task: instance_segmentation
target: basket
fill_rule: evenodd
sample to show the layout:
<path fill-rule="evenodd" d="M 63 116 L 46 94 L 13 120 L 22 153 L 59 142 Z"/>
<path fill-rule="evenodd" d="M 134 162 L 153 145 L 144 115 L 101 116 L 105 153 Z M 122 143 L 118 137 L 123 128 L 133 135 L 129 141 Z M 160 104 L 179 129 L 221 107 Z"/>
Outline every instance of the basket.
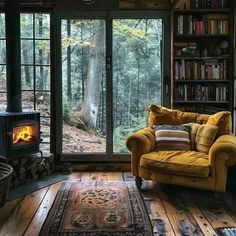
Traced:
<path fill-rule="evenodd" d="M 10 165 L 0 162 L 0 207 L 5 204 L 7 198 L 10 182 L 13 171 L 13 169 Z"/>

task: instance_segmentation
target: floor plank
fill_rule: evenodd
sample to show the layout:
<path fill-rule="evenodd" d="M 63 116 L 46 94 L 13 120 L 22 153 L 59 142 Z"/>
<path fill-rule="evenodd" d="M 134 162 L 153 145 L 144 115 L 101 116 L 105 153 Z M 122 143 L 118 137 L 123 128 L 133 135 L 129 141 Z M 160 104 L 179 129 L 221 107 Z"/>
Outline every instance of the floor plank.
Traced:
<path fill-rule="evenodd" d="M 219 227 L 236 227 L 236 223 L 232 218 L 227 212 L 222 205 L 222 203 L 217 200 L 212 196 L 213 197 L 195 197 L 193 198 L 197 205 L 201 210 L 213 228 L 215 229 Z"/>
<path fill-rule="evenodd" d="M 97 180 L 97 176 L 98 178 L 97 174 L 99 173 L 95 172 L 82 172 L 81 182 L 82 181 L 93 181 Z"/>
<path fill-rule="evenodd" d="M 13 213 L 4 224 L 1 229 L 0 231 L 0 235 L 18 236 L 23 235 L 23 234 L 27 228 L 31 220 L 36 212 L 48 189 L 48 187 L 46 187 L 31 194 L 24 197 L 22 201 L 18 204 Z"/>
<path fill-rule="evenodd" d="M 195 220 L 198 224 L 200 228 L 204 234 L 206 236 L 217 236 L 217 235 L 212 227 L 201 211 L 197 206 L 191 197 L 191 196 L 184 194 L 183 193 L 182 198 L 185 204 Z"/>
<path fill-rule="evenodd" d="M 123 181 L 123 177 L 122 172 L 108 172 L 107 175 L 107 180 L 110 181 Z"/>
<path fill-rule="evenodd" d="M 172 191 L 163 191 L 163 189 L 159 188 L 158 187 L 158 192 L 160 196 L 162 202 L 167 213 L 172 226 L 176 235 L 183 235 L 200 236 L 204 235 L 201 230 L 197 223 L 192 216 L 188 209 L 184 204 L 183 201 L 178 194 L 174 194 L 174 192 Z"/>
<path fill-rule="evenodd" d="M 4 224 L 8 219 L 14 211 L 17 206 L 18 206 L 21 201 L 22 201 L 23 197 L 21 198 L 19 198 L 11 201 L 7 201 L 3 207 L 1 208 L 0 209 L 0 230 Z"/>
<path fill-rule="evenodd" d="M 97 180 L 100 181 L 107 181 L 107 172 L 98 172 L 97 175 Z"/>
<path fill-rule="evenodd" d="M 225 193 L 224 196 L 223 201 L 223 205 L 224 207 L 236 223 L 236 198 L 235 193 Z"/>
<path fill-rule="evenodd" d="M 24 234 L 24 236 L 29 236 L 38 235 L 45 220 L 50 209 L 52 205 L 56 195 L 62 183 L 63 182 L 58 182 L 58 183 L 51 185 L 48 190 L 44 198 L 32 220 L 29 226 Z"/>
<path fill-rule="evenodd" d="M 134 181 L 134 176 L 130 173 L 132 172 L 123 172 L 123 175 L 124 181 Z"/>
<path fill-rule="evenodd" d="M 82 175 L 82 173 L 80 172 L 74 172 L 72 173 L 68 176 L 67 181 L 81 181 Z"/>
<path fill-rule="evenodd" d="M 148 213 L 153 226 L 153 231 L 154 235 L 167 236 L 174 236 L 175 234 L 172 227 L 167 214 L 162 203 L 157 191 L 157 187 L 155 182 L 149 181 L 148 181 L 144 180 L 141 192 L 145 202 Z"/>

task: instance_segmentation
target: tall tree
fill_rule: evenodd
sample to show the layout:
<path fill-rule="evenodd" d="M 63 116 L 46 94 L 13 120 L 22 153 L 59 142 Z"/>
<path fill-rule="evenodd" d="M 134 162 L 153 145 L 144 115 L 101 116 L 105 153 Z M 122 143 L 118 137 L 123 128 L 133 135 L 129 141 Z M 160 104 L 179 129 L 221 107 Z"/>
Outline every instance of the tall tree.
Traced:
<path fill-rule="evenodd" d="M 89 129 L 96 129 L 96 124 L 99 105 L 99 100 L 101 87 L 102 75 L 104 68 L 104 62 L 105 40 L 105 26 L 103 20 L 96 20 L 95 27 L 96 34 L 95 32 L 94 46 L 90 46 L 89 56 L 89 60 L 86 85 L 85 96 L 81 108 L 81 114 L 84 118 L 87 125 Z"/>

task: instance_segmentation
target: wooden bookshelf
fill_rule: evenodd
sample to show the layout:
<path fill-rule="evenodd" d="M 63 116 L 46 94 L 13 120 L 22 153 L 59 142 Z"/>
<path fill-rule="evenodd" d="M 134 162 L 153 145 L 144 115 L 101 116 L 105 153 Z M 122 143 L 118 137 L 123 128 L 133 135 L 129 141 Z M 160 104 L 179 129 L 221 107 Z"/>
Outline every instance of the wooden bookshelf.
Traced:
<path fill-rule="evenodd" d="M 194 0 L 189 0 L 188 6 L 193 6 L 196 8 L 179 9 L 173 8 L 172 15 L 173 36 L 172 39 L 172 79 L 171 85 L 172 99 L 172 107 L 188 111 L 195 110 L 197 113 L 200 106 L 199 112 L 205 112 L 228 110 L 232 111 L 233 69 L 232 63 L 233 59 L 232 44 L 233 46 L 233 14 L 230 5 L 231 2 L 210 0 L 208 1 L 196 1 L 201 4 L 209 3 L 207 9 L 201 6 L 197 8 Z M 217 7 L 217 4 L 221 4 L 222 7 Z M 212 107 L 208 111 L 208 106 Z"/>

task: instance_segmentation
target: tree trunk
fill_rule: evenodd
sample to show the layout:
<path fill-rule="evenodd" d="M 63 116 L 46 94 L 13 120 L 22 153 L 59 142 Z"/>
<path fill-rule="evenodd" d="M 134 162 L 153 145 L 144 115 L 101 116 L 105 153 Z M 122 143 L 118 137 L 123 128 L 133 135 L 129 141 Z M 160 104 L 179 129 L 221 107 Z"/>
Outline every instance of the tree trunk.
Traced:
<path fill-rule="evenodd" d="M 31 87 L 30 73 L 29 66 L 24 66 L 24 70 L 25 74 L 26 85 L 29 86 L 30 89 Z M 27 45 L 26 43 L 23 47 L 22 53 L 23 55 L 22 54 L 24 62 L 26 65 L 28 61 L 27 49 Z"/>
<path fill-rule="evenodd" d="M 97 20 L 95 26 L 96 33 L 95 38 L 95 46 L 90 48 L 89 56 L 89 60 L 86 85 L 84 101 L 82 103 L 81 110 L 81 114 L 84 118 L 87 125 L 88 129 L 96 129 L 96 124 L 99 105 L 102 76 L 103 71 L 104 67 L 104 58 L 105 44 L 104 46 L 105 38 L 105 33 L 104 22 L 101 20 Z"/>

